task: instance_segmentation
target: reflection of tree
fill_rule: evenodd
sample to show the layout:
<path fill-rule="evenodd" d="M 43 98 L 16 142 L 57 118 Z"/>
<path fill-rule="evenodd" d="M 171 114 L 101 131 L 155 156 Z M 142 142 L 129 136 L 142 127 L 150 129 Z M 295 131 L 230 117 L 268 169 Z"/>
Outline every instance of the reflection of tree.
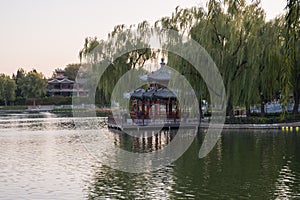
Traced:
<path fill-rule="evenodd" d="M 114 170 L 106 167 L 102 167 L 97 170 L 93 183 L 90 188 L 89 199 L 109 198 L 116 199 L 169 199 L 170 186 L 174 182 L 172 168 L 163 169 L 153 173 L 137 174 L 132 174 Z"/>
<path fill-rule="evenodd" d="M 274 132 L 268 133 L 264 132 L 242 131 L 225 131 L 214 149 L 208 156 L 201 160 L 196 157 L 202 143 L 205 133 L 201 132 L 189 149 L 182 157 L 175 162 L 174 175 L 176 181 L 171 192 L 171 197 L 175 199 L 180 198 L 184 198 L 189 195 L 197 199 L 202 198 L 206 199 L 210 197 L 217 198 L 230 198 L 237 199 L 241 198 L 266 199 L 274 199 L 275 186 L 282 167 L 289 161 L 285 160 L 288 157 L 295 162 L 297 159 L 295 156 L 295 151 L 299 145 L 299 140 L 293 141 L 292 137 Z M 296 182 L 289 185 L 292 194 L 298 194 L 300 190 Z M 290 170 L 299 171 L 299 159 L 295 166 Z"/>
<path fill-rule="evenodd" d="M 89 199 L 106 198 L 122 198 L 129 199 L 146 198 L 150 199 L 159 198 L 169 198 L 170 186 L 173 182 L 172 167 L 165 168 L 152 173 L 136 174 L 132 174 L 115 170 L 104 166 L 97 168 L 92 184 L 89 189 Z M 169 143 L 175 136 L 176 132 L 170 131 L 162 131 L 156 134 L 155 133 L 150 137 L 133 137 L 121 132 L 113 132 L 111 133 L 114 140 L 114 144 L 125 150 L 136 152 L 147 152 L 161 149 Z M 145 135 L 149 135 L 149 133 L 145 133 Z"/>

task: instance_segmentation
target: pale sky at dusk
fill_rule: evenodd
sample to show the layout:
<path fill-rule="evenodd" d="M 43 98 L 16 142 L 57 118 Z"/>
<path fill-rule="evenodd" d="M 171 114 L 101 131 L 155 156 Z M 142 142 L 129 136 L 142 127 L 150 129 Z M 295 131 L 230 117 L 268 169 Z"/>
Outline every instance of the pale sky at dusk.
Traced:
<path fill-rule="evenodd" d="M 171 15 L 177 5 L 184 8 L 194 6 L 205 5 L 205 1 L 189 0 L 166 0 L 162 1 L 156 0 L 149 0 L 145 1 L 141 0 L 111 0 L 107 1 L 99 0 L 0 0 L 0 73 L 5 73 L 10 75 L 15 72 L 21 67 L 28 71 L 35 67 L 39 71 L 43 72 L 46 76 L 50 76 L 53 70 L 57 68 L 63 68 L 66 64 L 79 62 L 78 55 L 79 50 L 83 47 L 84 38 L 90 36 L 96 36 L 99 38 L 105 38 L 115 25 L 122 24 L 136 24 L 144 20 L 151 22 L 151 24 L 162 17 Z M 262 0 L 262 6 L 266 10 L 268 19 L 272 18 L 281 13 L 286 5 L 286 0 Z"/>

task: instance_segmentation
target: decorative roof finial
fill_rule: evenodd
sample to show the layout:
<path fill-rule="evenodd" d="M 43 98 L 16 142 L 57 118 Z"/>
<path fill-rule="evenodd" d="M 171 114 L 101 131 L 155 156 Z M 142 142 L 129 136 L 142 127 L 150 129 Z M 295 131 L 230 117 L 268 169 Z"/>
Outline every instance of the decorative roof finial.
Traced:
<path fill-rule="evenodd" d="M 160 65 L 161 63 L 161 68 L 164 68 L 165 65 L 164 58 L 161 58 L 161 62 Z"/>

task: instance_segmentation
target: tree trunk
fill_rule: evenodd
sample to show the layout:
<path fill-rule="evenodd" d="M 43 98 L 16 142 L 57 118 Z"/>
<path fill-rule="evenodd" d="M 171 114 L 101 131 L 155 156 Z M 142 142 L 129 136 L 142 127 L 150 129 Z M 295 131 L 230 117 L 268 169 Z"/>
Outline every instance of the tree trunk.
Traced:
<path fill-rule="evenodd" d="M 202 109 L 202 102 L 200 99 L 199 104 L 199 108 L 200 116 L 200 120 L 203 119 L 204 119 L 204 115 Z"/>
<path fill-rule="evenodd" d="M 6 98 L 4 98 L 5 107 L 6 106 L 7 106 L 8 103 Z"/>
<path fill-rule="evenodd" d="M 34 98 L 33 101 L 33 106 L 36 106 L 36 103 Z"/>
<path fill-rule="evenodd" d="M 231 119 L 234 118 L 233 103 L 233 99 L 232 95 L 230 95 L 227 103 L 226 115 L 230 117 Z"/>
<path fill-rule="evenodd" d="M 299 92 L 300 93 L 298 85 L 299 80 L 297 79 L 299 78 L 297 78 L 294 90 L 294 102 L 293 113 L 294 115 L 298 114 L 299 104 L 299 94 L 300 96 Z"/>
<path fill-rule="evenodd" d="M 248 105 L 246 105 L 246 116 L 249 117 L 250 117 L 251 113 L 250 106 Z"/>
<path fill-rule="evenodd" d="M 294 101 L 293 114 L 296 115 L 300 112 L 298 112 L 299 106 L 299 92 L 298 94 L 299 90 L 298 92 L 294 92 Z"/>
<path fill-rule="evenodd" d="M 260 95 L 261 103 L 261 117 L 264 117 L 265 115 L 265 99 L 263 94 Z"/>

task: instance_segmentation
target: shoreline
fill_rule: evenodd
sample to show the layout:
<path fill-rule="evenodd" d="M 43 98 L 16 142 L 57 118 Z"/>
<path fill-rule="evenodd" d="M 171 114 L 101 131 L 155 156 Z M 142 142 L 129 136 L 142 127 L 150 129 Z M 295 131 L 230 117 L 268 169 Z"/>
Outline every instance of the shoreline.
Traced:
<path fill-rule="evenodd" d="M 300 129 L 300 122 L 292 122 L 290 123 L 283 123 L 265 124 L 223 124 L 223 129 L 267 129 L 265 130 L 272 129 L 278 129 L 286 131 L 292 131 L 294 130 L 299 131 Z M 204 122 L 204 123 L 202 122 L 199 127 L 200 128 L 208 129 L 209 127 L 209 123 Z M 212 125 L 212 127 L 210 128 L 216 129 L 221 128 L 222 125 Z"/>
<path fill-rule="evenodd" d="M 299 131 L 300 129 L 300 121 L 296 122 L 274 123 L 233 123 L 226 123 L 222 125 L 218 124 L 212 125 L 211 128 L 213 128 L 217 129 L 222 127 L 224 129 L 274 129 L 279 129 L 285 131 L 292 131 L 294 130 Z M 6 109 L 0 110 L 0 115 L 11 114 L 20 114 L 25 113 L 30 114 L 47 112 L 52 113 L 69 113 L 69 114 L 73 112 L 73 110 L 69 109 L 53 109 L 55 110 L 40 109 L 36 108 L 38 109 L 15 109 L 17 110 L 10 109 L 4 110 Z M 102 117 L 107 117 L 109 114 L 106 109 L 100 109 L 95 112 L 101 114 Z M 209 127 L 209 123 L 206 119 L 205 121 L 201 121 L 199 128 L 208 129 Z M 79 109 L 79 110 L 75 112 L 91 112 L 92 110 Z"/>

